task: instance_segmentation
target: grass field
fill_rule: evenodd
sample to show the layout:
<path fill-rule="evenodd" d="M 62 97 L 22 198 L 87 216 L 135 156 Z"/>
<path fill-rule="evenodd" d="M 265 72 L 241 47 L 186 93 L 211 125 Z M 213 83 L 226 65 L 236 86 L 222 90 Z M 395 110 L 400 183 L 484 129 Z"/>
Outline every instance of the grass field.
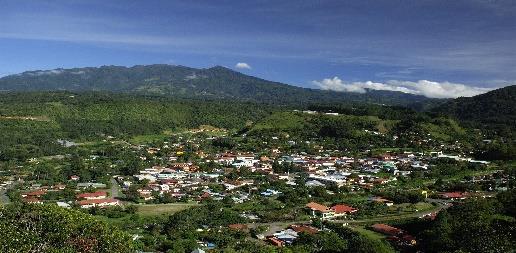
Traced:
<path fill-rule="evenodd" d="M 381 234 L 364 228 L 365 227 L 359 226 L 350 226 L 349 228 L 369 238 L 373 239 L 382 240 L 386 238 L 387 237 Z"/>
<path fill-rule="evenodd" d="M 200 204 L 194 203 L 173 203 L 169 204 L 149 204 L 137 205 L 138 209 L 138 214 L 146 216 L 157 215 L 168 214 L 172 214 L 198 205 Z"/>
<path fill-rule="evenodd" d="M 389 208 L 393 211 L 394 211 L 402 213 L 410 213 L 423 211 L 430 210 L 436 207 L 431 204 L 432 203 L 423 202 L 419 202 L 414 204 L 404 203 L 395 205 Z"/>

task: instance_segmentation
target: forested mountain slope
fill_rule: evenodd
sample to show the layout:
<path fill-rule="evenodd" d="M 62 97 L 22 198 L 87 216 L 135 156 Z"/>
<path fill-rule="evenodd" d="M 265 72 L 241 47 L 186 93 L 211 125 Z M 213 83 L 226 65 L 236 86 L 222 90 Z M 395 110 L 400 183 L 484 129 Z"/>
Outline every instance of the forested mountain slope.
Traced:
<path fill-rule="evenodd" d="M 141 65 L 132 67 L 110 66 L 47 70 L 43 71 L 28 71 L 23 73 L 0 78 L 0 90 L 9 91 L 104 91 L 148 94 L 186 98 L 221 99 L 230 99 L 280 104 L 304 103 L 363 102 L 385 104 L 408 105 L 433 101 L 433 99 L 399 92 L 369 90 L 366 94 L 328 91 L 316 89 L 303 88 L 266 80 L 246 75 L 221 66 L 204 69 L 199 69 L 182 66 L 164 65 Z"/>
<path fill-rule="evenodd" d="M 439 106 L 432 111 L 436 112 L 446 114 L 477 127 L 491 128 L 495 128 L 499 131 L 510 132 L 514 130 L 516 126 L 516 85 L 513 85 L 499 89 L 483 94 L 472 97 L 463 97 L 452 100 Z"/>

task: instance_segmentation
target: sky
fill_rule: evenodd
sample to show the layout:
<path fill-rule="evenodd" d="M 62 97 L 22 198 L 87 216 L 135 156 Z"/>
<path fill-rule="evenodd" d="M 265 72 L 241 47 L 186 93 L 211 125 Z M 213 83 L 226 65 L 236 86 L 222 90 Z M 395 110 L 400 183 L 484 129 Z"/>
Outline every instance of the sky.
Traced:
<path fill-rule="evenodd" d="M 438 98 L 477 95 L 499 87 L 516 84 L 516 0 L 345 0 L 320 0 L 316 1 L 292 0 L 229 1 L 225 0 L 188 1 L 68 0 L 0 0 L 0 76 L 35 70 L 110 65 L 168 64 L 204 68 L 220 65 L 257 77 L 303 87 L 363 93 L 369 89 L 392 90 Z"/>

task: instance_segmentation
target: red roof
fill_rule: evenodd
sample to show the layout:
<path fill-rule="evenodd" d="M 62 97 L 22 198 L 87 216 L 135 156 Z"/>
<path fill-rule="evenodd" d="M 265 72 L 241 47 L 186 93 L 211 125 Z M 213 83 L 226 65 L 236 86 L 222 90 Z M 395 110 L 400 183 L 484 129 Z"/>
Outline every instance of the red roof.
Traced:
<path fill-rule="evenodd" d="M 346 213 L 352 213 L 357 211 L 358 210 L 350 206 L 339 204 L 341 205 L 336 205 L 330 208 L 337 214 Z"/>
<path fill-rule="evenodd" d="M 268 240 L 273 244 L 278 247 L 282 247 L 283 246 L 283 242 L 275 237 L 269 237 Z"/>
<path fill-rule="evenodd" d="M 460 198 L 464 197 L 463 193 L 459 192 L 446 192 L 448 193 L 443 193 L 442 196 L 446 198 Z"/>
<path fill-rule="evenodd" d="M 306 207 L 312 209 L 314 211 L 326 212 L 330 211 L 328 207 L 324 206 L 324 205 L 313 202 L 311 202 L 307 204 L 306 203 Z"/>
<path fill-rule="evenodd" d="M 320 231 L 319 230 L 313 227 L 305 225 L 291 225 L 290 228 L 296 232 L 299 233 L 304 232 L 310 234 L 315 234 Z"/>
<path fill-rule="evenodd" d="M 44 195 L 47 193 L 44 191 L 38 190 L 40 191 L 36 191 L 28 192 L 21 195 L 32 196 L 39 196 Z"/>
<path fill-rule="evenodd" d="M 98 192 L 89 193 L 85 193 L 79 194 L 76 196 L 78 200 L 79 199 L 93 198 L 100 197 L 107 197 L 107 192 L 101 191 L 96 191 Z"/>
<path fill-rule="evenodd" d="M 373 230 L 384 234 L 391 235 L 398 235 L 404 232 L 401 229 L 397 228 L 384 224 L 375 224 L 371 226 Z"/>

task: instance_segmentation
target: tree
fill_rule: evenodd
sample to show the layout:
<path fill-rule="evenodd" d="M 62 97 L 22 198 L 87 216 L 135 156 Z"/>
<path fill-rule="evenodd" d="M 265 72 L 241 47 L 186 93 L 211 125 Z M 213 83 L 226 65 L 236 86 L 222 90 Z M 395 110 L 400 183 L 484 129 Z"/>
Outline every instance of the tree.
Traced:
<path fill-rule="evenodd" d="M 130 252 L 134 249 L 129 235 L 121 231 L 93 218 L 93 217 L 76 210 L 70 210 L 51 205 L 24 204 L 26 205 L 11 205 L 0 208 L 0 252 L 118 252 Z"/>

